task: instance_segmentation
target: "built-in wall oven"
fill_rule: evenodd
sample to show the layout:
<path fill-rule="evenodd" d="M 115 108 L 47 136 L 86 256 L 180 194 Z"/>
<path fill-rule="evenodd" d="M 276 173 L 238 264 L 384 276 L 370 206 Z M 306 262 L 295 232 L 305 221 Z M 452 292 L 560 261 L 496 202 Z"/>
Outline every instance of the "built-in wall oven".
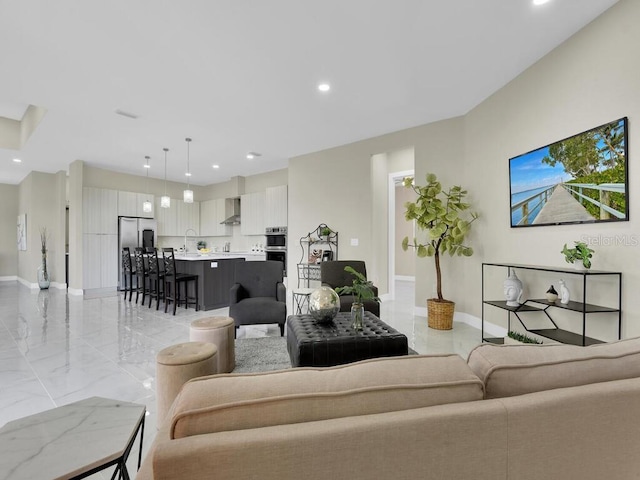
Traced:
<path fill-rule="evenodd" d="M 282 262 L 284 275 L 286 276 L 287 254 L 287 227 L 267 227 L 265 233 L 266 239 L 264 251 L 265 251 L 266 260 L 273 260 Z"/>

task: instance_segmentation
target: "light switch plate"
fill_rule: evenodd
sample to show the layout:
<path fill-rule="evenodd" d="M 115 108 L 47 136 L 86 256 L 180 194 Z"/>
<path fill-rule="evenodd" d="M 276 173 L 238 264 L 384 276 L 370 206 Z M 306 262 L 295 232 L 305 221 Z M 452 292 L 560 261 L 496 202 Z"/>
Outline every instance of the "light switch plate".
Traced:
<path fill-rule="evenodd" d="M 359 239 L 357 238 L 351 238 L 350 243 L 351 246 L 358 246 L 359 244 Z"/>
<path fill-rule="evenodd" d="M 210 268 L 217 268 L 219 263 L 214 261 L 210 263 Z"/>

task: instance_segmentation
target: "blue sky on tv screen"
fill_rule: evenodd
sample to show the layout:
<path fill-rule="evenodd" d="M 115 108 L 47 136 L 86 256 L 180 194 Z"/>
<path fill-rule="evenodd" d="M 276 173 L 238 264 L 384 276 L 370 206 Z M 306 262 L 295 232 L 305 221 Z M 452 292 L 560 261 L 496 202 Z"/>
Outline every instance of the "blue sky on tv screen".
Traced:
<path fill-rule="evenodd" d="M 514 158 L 510 160 L 511 193 L 512 195 L 522 192 L 553 185 L 561 182 L 570 180 L 572 176 L 566 173 L 562 164 L 558 163 L 555 167 L 542 163 L 542 159 L 549 154 L 549 147 L 547 146 Z"/>

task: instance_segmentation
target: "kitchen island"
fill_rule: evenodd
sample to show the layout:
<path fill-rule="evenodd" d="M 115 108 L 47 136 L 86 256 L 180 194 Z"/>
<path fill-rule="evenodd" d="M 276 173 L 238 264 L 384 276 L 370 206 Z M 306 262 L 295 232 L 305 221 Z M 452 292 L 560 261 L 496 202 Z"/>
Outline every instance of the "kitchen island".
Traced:
<path fill-rule="evenodd" d="M 194 274 L 198 276 L 198 286 L 199 310 L 209 310 L 229 306 L 229 292 L 234 281 L 235 265 L 246 260 L 252 260 L 257 256 L 240 253 L 226 253 L 214 253 L 206 255 L 196 254 L 175 254 L 176 266 L 179 273 Z M 195 292 L 190 292 L 188 296 L 192 296 Z M 191 284 L 188 288 L 194 288 Z"/>

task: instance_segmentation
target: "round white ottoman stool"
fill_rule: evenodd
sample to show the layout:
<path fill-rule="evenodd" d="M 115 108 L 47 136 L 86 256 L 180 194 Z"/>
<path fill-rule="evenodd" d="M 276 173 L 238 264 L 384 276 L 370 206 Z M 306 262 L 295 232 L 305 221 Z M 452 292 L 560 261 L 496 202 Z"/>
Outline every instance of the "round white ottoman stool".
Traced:
<path fill-rule="evenodd" d="M 157 422 L 158 428 L 161 426 L 168 411 L 183 385 L 190 379 L 202 376 L 217 374 L 217 346 L 211 343 L 199 342 L 188 342 L 170 346 L 158 352 L 156 359 L 157 399 Z"/>
<path fill-rule="evenodd" d="M 235 367 L 235 327 L 233 317 L 214 316 L 195 320 L 190 325 L 190 340 L 193 341 L 207 342 L 215 344 L 218 349 L 218 373 L 230 373 Z"/>

